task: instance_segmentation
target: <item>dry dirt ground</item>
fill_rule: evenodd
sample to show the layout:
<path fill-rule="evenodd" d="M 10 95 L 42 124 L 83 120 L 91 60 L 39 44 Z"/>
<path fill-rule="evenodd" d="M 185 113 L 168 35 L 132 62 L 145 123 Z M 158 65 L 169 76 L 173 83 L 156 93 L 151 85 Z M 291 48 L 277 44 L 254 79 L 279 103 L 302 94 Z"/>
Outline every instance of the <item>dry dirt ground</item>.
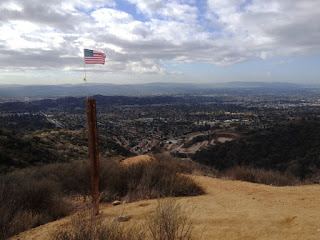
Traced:
<path fill-rule="evenodd" d="M 186 135 L 185 139 L 186 140 L 182 141 L 181 140 L 176 143 L 172 144 L 166 144 L 164 148 L 168 151 L 172 153 L 176 153 L 176 152 L 184 154 L 195 154 L 198 150 L 203 149 L 209 146 L 212 146 L 216 144 L 216 141 L 219 142 L 223 143 L 240 137 L 239 134 L 232 132 L 224 132 L 220 130 L 215 130 L 208 133 L 207 132 L 203 133 L 199 132 L 193 133 Z M 184 143 L 190 141 L 194 138 L 198 136 L 205 136 L 209 134 L 216 134 L 216 137 L 209 141 L 206 140 L 201 142 L 197 142 L 187 148 L 184 148 Z"/>
<path fill-rule="evenodd" d="M 239 240 L 294 240 L 320 239 L 320 186 L 318 185 L 291 187 L 278 187 L 262 185 L 238 181 L 223 180 L 199 176 L 190 176 L 204 187 L 207 193 L 205 195 L 194 197 L 185 197 L 177 198 L 177 202 L 181 204 L 183 208 L 195 209 L 191 216 L 195 221 L 195 239 L 200 239 Z M 144 221 L 147 216 L 154 211 L 157 205 L 157 200 L 144 200 L 142 201 L 114 206 L 110 204 L 101 204 L 101 218 L 112 218 L 117 217 L 123 214 L 131 216 L 130 221 L 121 224 L 133 224 Z M 37 227 L 12 238 L 13 239 L 42 239 L 49 239 L 50 233 L 62 227 L 70 221 L 70 216 L 66 218 Z"/>

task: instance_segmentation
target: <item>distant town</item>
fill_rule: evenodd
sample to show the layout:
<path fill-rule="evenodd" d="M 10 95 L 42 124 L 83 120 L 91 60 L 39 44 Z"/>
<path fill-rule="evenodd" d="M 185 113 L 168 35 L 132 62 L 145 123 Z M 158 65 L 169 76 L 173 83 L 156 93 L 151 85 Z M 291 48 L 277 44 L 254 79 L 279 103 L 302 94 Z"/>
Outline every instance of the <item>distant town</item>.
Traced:
<path fill-rule="evenodd" d="M 129 96 L 96 96 L 99 134 L 112 138 L 118 144 L 135 154 L 143 154 L 153 151 L 160 147 L 168 150 L 177 149 L 169 145 L 180 146 L 191 140 L 195 136 L 246 130 L 262 129 L 269 128 L 284 121 L 316 117 L 320 117 L 320 103 L 319 90 L 309 89 L 286 90 L 276 92 L 263 89 L 254 90 L 250 89 L 250 95 L 245 88 L 243 91 L 229 89 L 224 92 L 194 95 L 186 94 L 137 97 Z M 84 98 L 68 98 L 48 99 L 23 102 L 12 101 L 0 104 L 0 126 L 6 128 L 13 128 L 20 124 L 30 124 L 37 121 L 43 125 L 42 127 L 70 130 L 80 130 L 86 128 L 86 114 Z M 202 145 L 194 148 L 193 153 L 206 145 Z"/>

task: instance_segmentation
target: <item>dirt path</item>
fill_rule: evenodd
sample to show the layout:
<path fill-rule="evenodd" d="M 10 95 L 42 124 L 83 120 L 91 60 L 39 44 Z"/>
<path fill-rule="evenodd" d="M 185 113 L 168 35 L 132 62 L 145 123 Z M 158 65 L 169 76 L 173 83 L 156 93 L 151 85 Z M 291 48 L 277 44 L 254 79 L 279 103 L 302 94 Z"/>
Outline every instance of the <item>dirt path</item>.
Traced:
<path fill-rule="evenodd" d="M 193 215 L 195 222 L 195 240 L 202 234 L 202 239 L 237 240 L 299 240 L 303 239 L 316 240 L 320 239 L 320 185 L 292 187 L 275 187 L 243 182 L 217 179 L 207 177 L 191 176 L 197 181 L 206 189 L 207 194 L 195 197 L 188 197 L 178 198 L 177 201 L 184 207 L 195 208 Z M 157 200 L 145 200 L 143 201 L 115 206 L 108 204 L 104 204 L 100 207 L 102 211 L 101 218 L 118 217 L 121 213 L 132 216 L 131 220 L 123 224 L 132 224 L 143 221 L 155 208 L 157 204 Z M 70 219 L 70 216 L 61 220 L 47 224 L 20 234 L 12 239 L 32 239 L 37 240 L 49 238 L 49 234 L 56 229 L 64 226 Z"/>
<path fill-rule="evenodd" d="M 165 148 L 168 151 L 172 153 L 176 153 L 177 152 L 183 154 L 195 154 L 197 151 L 202 149 L 206 147 L 215 145 L 217 141 L 218 142 L 225 143 L 226 141 L 230 141 L 236 138 L 240 137 L 239 134 L 231 132 L 224 132 L 219 130 L 215 130 L 213 131 L 207 132 L 205 133 L 197 132 L 189 134 L 186 136 L 184 141 L 178 141 L 177 143 L 171 144 L 167 144 Z M 197 136 L 206 136 L 211 135 L 216 133 L 216 137 L 208 141 L 209 140 L 204 140 L 200 142 L 196 142 L 190 146 L 186 148 L 184 147 L 186 142 L 187 143 Z"/>

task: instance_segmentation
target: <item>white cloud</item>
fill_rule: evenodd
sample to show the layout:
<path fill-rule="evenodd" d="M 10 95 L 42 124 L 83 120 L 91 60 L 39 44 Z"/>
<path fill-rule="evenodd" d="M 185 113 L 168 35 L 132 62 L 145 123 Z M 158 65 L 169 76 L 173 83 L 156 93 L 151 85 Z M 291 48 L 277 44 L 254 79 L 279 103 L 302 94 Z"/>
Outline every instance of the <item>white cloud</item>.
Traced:
<path fill-rule="evenodd" d="M 226 1 L 214 0 L 207 0 L 207 6 L 203 7 L 196 0 L 126 0 L 137 8 L 138 14 L 131 9 L 126 12 L 125 8 L 120 8 L 116 0 L 27 0 L 1 0 L 0 7 L 2 13 L 0 17 L 0 68 L 5 69 L 15 68 L 46 69 L 78 69 L 83 64 L 82 51 L 84 47 L 104 51 L 108 57 L 104 71 L 165 74 L 165 70 L 162 63 L 168 60 L 179 62 L 201 61 L 218 65 L 226 65 L 258 59 L 267 59 L 284 56 L 297 56 L 320 53 L 320 28 L 319 1 L 307 0 L 302 1 L 294 0 L 230 0 Z"/>
<path fill-rule="evenodd" d="M 161 74 L 165 73 L 165 71 L 163 68 L 159 67 L 159 64 L 152 60 L 148 59 L 146 59 L 146 60 L 134 62 L 131 62 L 127 64 L 126 69 L 127 72 L 131 72 L 135 73 L 144 74 L 160 73 Z"/>
<path fill-rule="evenodd" d="M 164 1 L 160 0 L 127 0 L 131 3 L 136 5 L 137 9 L 141 12 L 149 15 L 150 16 L 151 16 L 156 12 L 160 10 L 160 9 L 164 7 Z"/>
<path fill-rule="evenodd" d="M 283 0 L 279 1 L 273 0 L 253 0 L 248 2 L 241 0 L 224 1 L 212 0 L 208 0 L 208 5 L 210 9 L 209 18 L 216 26 L 220 26 L 221 35 L 230 36 L 235 41 L 243 41 L 242 47 L 243 51 L 236 54 L 244 56 L 248 53 L 253 57 L 259 57 L 263 59 L 274 57 L 299 55 L 310 54 L 310 47 L 314 50 L 319 53 L 320 49 L 320 44 L 313 44 L 312 48 L 310 42 L 320 37 L 320 27 L 311 23 L 320 22 L 320 15 L 316 13 L 320 7 L 320 2 L 312 1 L 301 1 Z"/>
<path fill-rule="evenodd" d="M 16 11 L 21 12 L 23 9 L 22 5 L 15 2 L 10 2 L 6 4 L 4 1 L 2 4 L 0 2 L 0 9 L 2 9 L 8 11 Z"/>
<path fill-rule="evenodd" d="M 63 1 L 60 2 L 62 2 L 61 5 L 64 10 L 66 8 L 71 9 L 81 8 L 84 9 L 94 9 L 106 6 L 114 6 L 115 4 L 113 0 L 67 0 Z"/>
<path fill-rule="evenodd" d="M 192 22 L 197 20 L 198 9 L 196 7 L 185 4 L 180 4 L 176 2 L 170 2 L 164 7 L 160 9 L 159 8 L 158 14 L 163 17 L 167 19 L 174 19 L 182 21 Z"/>
<path fill-rule="evenodd" d="M 229 15 L 238 12 L 239 8 L 245 1 L 246 0 L 230 0 L 226 1 L 216 0 L 208 0 L 207 4 L 211 11 L 223 16 Z"/>
<path fill-rule="evenodd" d="M 127 0 L 131 3 L 135 4 L 139 12 L 143 13 L 151 17 L 155 17 L 159 16 L 165 19 L 173 19 L 182 21 L 182 20 L 190 22 L 191 21 L 195 21 L 197 18 L 198 11 L 197 7 L 188 4 L 194 3 L 194 1 L 168 0 L 163 1 L 157 0 L 149 1 L 151 0 Z"/>
<path fill-rule="evenodd" d="M 122 11 L 118 11 L 110 8 L 101 8 L 101 9 L 94 11 L 91 15 L 99 24 L 101 26 L 107 27 L 111 25 L 118 24 L 127 24 L 133 21 L 133 17 L 127 13 Z"/>

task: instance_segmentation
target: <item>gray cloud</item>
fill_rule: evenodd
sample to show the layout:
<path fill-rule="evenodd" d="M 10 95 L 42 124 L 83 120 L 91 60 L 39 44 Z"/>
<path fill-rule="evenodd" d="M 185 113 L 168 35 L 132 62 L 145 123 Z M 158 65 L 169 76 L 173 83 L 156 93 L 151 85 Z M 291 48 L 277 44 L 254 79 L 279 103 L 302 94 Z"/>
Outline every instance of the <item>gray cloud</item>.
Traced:
<path fill-rule="evenodd" d="M 285 56 L 297 56 L 320 53 L 320 27 L 319 2 L 308 0 L 303 1 L 293 0 L 255 0 L 249 1 L 245 5 L 243 0 L 235 0 L 223 2 L 219 0 L 207 0 L 208 7 L 206 12 L 201 12 L 193 0 L 159 1 L 135 0 L 127 0 L 136 5 L 137 11 L 145 16 L 146 22 L 136 20 L 134 15 L 122 12 L 113 1 L 91 0 L 80 1 L 42 0 L 3 0 L 0 4 L 0 9 L 2 13 L 0 17 L 0 65 L 2 69 L 18 68 L 27 69 L 65 69 L 78 70 L 83 64 L 82 48 L 92 48 L 103 51 L 109 56 L 104 71 L 155 73 L 165 73 L 163 63 L 168 60 L 179 62 L 201 61 L 218 65 L 227 65 L 245 61 Z M 202 25 L 205 21 L 209 25 Z"/>

